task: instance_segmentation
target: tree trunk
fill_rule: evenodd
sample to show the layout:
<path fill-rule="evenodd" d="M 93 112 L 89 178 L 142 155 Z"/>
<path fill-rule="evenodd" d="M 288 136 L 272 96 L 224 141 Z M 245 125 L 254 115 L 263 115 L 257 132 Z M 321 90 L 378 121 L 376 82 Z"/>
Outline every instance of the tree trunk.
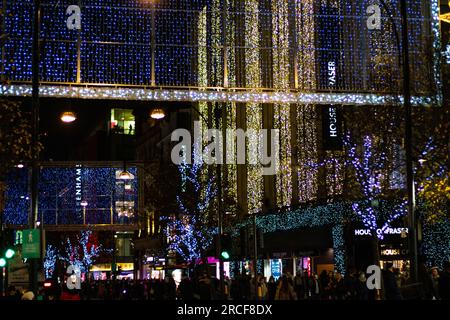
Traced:
<path fill-rule="evenodd" d="M 377 266 L 380 267 L 380 257 L 379 244 L 379 240 L 377 235 L 375 230 L 375 232 L 372 236 L 372 263 Z M 382 300 L 383 298 L 382 294 L 384 293 L 384 286 L 383 275 L 381 278 L 381 290 L 376 290 L 375 300 Z"/>
<path fill-rule="evenodd" d="M 380 266 L 380 262 L 379 245 L 379 240 L 375 230 L 375 234 L 372 235 L 372 263 L 375 265 Z"/>
<path fill-rule="evenodd" d="M 5 198 L 6 184 L 2 181 L 0 181 L 0 230 L 4 229 L 3 228 L 3 213 L 5 205 Z"/>

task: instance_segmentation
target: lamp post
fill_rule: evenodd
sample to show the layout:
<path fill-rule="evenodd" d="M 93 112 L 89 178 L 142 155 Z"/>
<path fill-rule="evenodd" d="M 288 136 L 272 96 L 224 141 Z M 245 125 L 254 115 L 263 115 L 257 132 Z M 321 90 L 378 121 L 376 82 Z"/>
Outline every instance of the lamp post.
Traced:
<path fill-rule="evenodd" d="M 224 263 L 222 255 L 221 257 L 222 247 L 222 243 L 221 243 L 223 232 L 223 218 L 222 187 L 222 165 L 221 165 L 224 161 L 224 157 L 223 146 L 221 146 L 222 150 L 219 154 L 220 154 L 222 158 L 216 166 L 216 171 L 218 182 L 218 228 L 219 240 L 217 245 L 219 254 L 219 269 L 220 275 L 219 273 L 220 289 L 220 299 L 224 299 Z M 217 130 L 220 126 L 220 119 L 222 116 L 222 109 L 218 106 L 216 106 L 215 113 L 215 119 Z M 200 113 L 196 108 L 192 108 L 195 110 Z"/>
<path fill-rule="evenodd" d="M 222 152 L 220 152 L 222 158 L 216 166 L 216 171 L 218 187 L 218 237 L 217 246 L 219 262 L 219 269 L 220 291 L 221 297 L 219 298 L 224 298 L 224 263 L 222 255 L 221 257 L 222 245 L 221 241 L 223 233 L 223 222 L 222 181 L 222 163 L 224 163 L 225 154 L 223 151 L 223 145 L 222 147 Z M 151 112 L 151 117 L 154 119 L 160 120 L 165 117 L 165 113 L 163 109 L 157 108 Z M 222 117 L 222 110 L 220 107 L 216 107 L 214 111 L 214 115 L 216 128 L 220 128 L 220 120 Z M 198 110 L 195 106 L 192 106 L 192 110 L 194 110 L 202 119 L 208 126 L 208 121 L 204 114 Z"/>
<path fill-rule="evenodd" d="M 83 206 L 83 225 L 86 225 L 86 207 L 88 206 L 88 202 L 84 200 L 81 203 L 82 208 Z"/>
<path fill-rule="evenodd" d="M 34 0 L 33 25 L 32 58 L 32 148 L 33 156 L 32 161 L 31 184 L 31 209 L 29 212 L 28 223 L 30 229 L 34 229 L 36 226 L 38 215 L 38 190 L 39 168 L 39 152 L 38 148 L 39 134 L 39 110 L 40 106 L 39 93 L 39 77 L 40 55 L 40 45 L 39 41 L 40 27 L 40 12 L 41 0 Z M 30 268 L 30 283 L 32 291 L 37 295 L 37 271 L 38 263 L 37 259 L 31 259 Z"/>
<path fill-rule="evenodd" d="M 410 76 L 410 67 L 409 52 L 407 0 L 400 0 L 400 7 L 402 30 L 401 43 L 403 50 L 398 52 L 401 56 L 403 79 L 403 100 L 405 123 L 405 137 L 406 168 L 407 190 L 407 207 L 408 217 L 409 239 L 410 271 L 411 279 L 415 284 L 418 280 L 417 233 L 415 209 L 413 167 L 412 152 L 412 112 L 411 99 Z M 397 27 L 391 16 L 390 17 L 395 29 L 397 44 L 400 49 L 400 41 L 398 35 Z M 379 1 L 385 9 L 390 12 L 389 8 L 384 0 Z"/>

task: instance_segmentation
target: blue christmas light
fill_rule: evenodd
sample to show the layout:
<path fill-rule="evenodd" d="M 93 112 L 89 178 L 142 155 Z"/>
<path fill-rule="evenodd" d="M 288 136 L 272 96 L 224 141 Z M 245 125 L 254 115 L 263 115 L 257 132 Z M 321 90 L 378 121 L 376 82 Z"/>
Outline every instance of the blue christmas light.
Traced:
<path fill-rule="evenodd" d="M 162 220 L 166 222 L 165 234 L 168 240 L 168 250 L 179 254 L 185 261 L 194 262 L 201 258 L 203 253 L 211 246 L 214 232 L 214 228 L 208 227 L 207 221 L 209 220 L 208 211 L 211 207 L 213 200 L 217 193 L 217 186 L 212 178 L 207 178 L 206 181 L 202 181 L 202 170 L 204 167 L 202 162 L 197 160 L 191 165 L 187 164 L 187 160 L 178 166 L 181 183 L 180 193 L 177 197 L 177 201 L 179 208 L 179 215 L 170 217 L 163 217 Z M 195 199 L 194 204 L 187 199 Z"/>
<path fill-rule="evenodd" d="M 152 47 L 151 30 L 153 15 L 155 20 L 155 74 L 157 86 L 202 87 L 223 87 L 223 45 L 226 38 L 229 56 L 228 67 L 228 84 L 238 84 L 238 78 L 245 79 L 246 70 L 239 69 L 237 52 L 259 56 L 263 50 L 272 51 L 275 58 L 280 48 L 276 43 L 266 49 L 263 43 L 259 46 L 243 49 L 240 43 L 245 30 L 238 30 L 236 21 L 249 15 L 248 9 L 237 0 L 226 2 L 228 22 L 223 26 L 217 11 L 222 9 L 221 2 L 198 0 L 168 0 L 152 2 L 139 0 L 102 1 L 81 0 L 74 2 L 82 8 L 82 30 L 69 30 L 66 26 L 66 9 L 70 2 L 49 0 L 42 1 L 41 38 L 41 80 L 54 83 L 70 83 L 150 86 L 151 82 Z M 375 92 L 379 94 L 386 91 L 386 83 L 392 83 L 392 72 L 388 75 L 379 70 L 377 58 L 381 54 L 389 58 L 388 67 L 395 70 L 398 52 L 391 22 L 383 10 L 382 24 L 383 30 L 371 32 L 362 27 L 367 16 L 366 8 L 374 2 L 367 0 L 357 2 L 336 0 L 327 2 L 329 6 L 318 6 L 296 2 L 288 5 L 293 15 L 292 19 L 286 19 L 288 26 L 281 25 L 273 30 L 279 39 L 286 39 L 289 54 L 310 55 L 324 55 L 317 63 L 322 70 L 326 70 L 329 58 L 336 59 L 340 81 L 334 89 L 350 92 Z M 7 1 L 1 3 L 6 5 L 5 28 L 11 39 L 5 44 L 2 74 L 10 81 L 22 82 L 31 80 L 31 57 L 33 1 Z M 410 20 L 410 53 L 415 59 L 412 74 L 423 76 L 422 69 L 428 65 L 423 59 L 424 33 L 433 38 L 434 60 L 428 64 L 433 68 L 435 84 L 440 87 L 439 66 L 440 39 L 437 0 L 433 0 L 430 5 L 424 5 L 422 0 L 408 1 L 408 13 Z M 266 30 L 271 30 L 277 14 L 269 3 L 262 2 L 256 9 L 258 28 L 254 33 L 259 36 Z M 318 73 L 310 66 L 300 66 L 298 73 L 302 88 L 312 91 L 329 89 L 323 77 L 315 84 L 306 73 Z M 206 16 L 206 39 L 202 44 L 207 48 L 199 48 L 199 17 L 204 8 Z M 202 62 L 209 75 L 206 83 L 199 84 L 199 54 L 203 49 L 207 57 Z M 261 75 L 272 73 L 273 60 L 261 59 L 257 72 Z M 402 25 L 397 0 L 390 3 L 397 30 Z M 254 84 L 261 88 L 287 89 L 269 79 Z M 307 44 L 301 44 L 302 37 L 323 40 Z M 294 66 L 288 63 L 289 82 L 293 81 Z M 412 79 L 415 87 L 422 88 L 421 79 Z M 359 43 L 368 43 L 368 52 L 363 51 Z M 295 36 L 286 34 L 286 30 L 299 30 Z M 296 25 L 308 21 L 303 30 Z M 80 63 L 80 79 L 78 79 L 78 58 Z M 343 72 L 351 65 L 353 72 Z M 431 15 L 423 14 L 424 10 L 430 11 Z M 287 88 L 292 88 L 295 84 L 289 83 Z M 334 30 L 345 30 L 338 34 Z"/>
<path fill-rule="evenodd" d="M 436 266 L 442 270 L 446 262 L 450 262 L 450 220 L 448 218 L 444 221 L 431 224 L 425 224 L 423 230 L 423 236 L 422 251 L 426 259 L 427 264 L 429 267 Z"/>
<path fill-rule="evenodd" d="M 87 224 L 111 224 L 111 210 L 113 210 L 113 223 L 128 224 L 134 223 L 138 207 L 138 181 L 136 168 L 128 168 L 129 172 L 136 178 L 127 182 L 116 179 L 116 173 L 124 168 L 112 168 L 80 167 L 81 189 L 77 190 L 77 167 L 61 168 L 44 167 L 40 172 L 39 189 L 39 219 L 43 216 L 45 225 L 64 224 L 83 224 L 83 208 L 80 200 L 86 201 L 88 205 L 85 210 Z M 28 183 L 28 170 L 22 169 L 11 173 L 7 178 L 6 200 L 4 214 L 4 220 L 6 224 L 17 225 L 26 225 L 30 203 L 30 197 Z M 77 201 L 77 193 L 81 190 L 81 195 Z M 128 217 L 121 213 L 125 211 L 129 212 Z M 126 183 L 129 187 L 125 187 Z"/>
<path fill-rule="evenodd" d="M 50 278 L 52 277 L 55 270 L 56 262 L 58 257 L 58 253 L 56 247 L 52 246 L 54 245 L 48 244 L 46 250 L 46 254 L 45 256 L 43 265 L 46 279 Z"/>
<path fill-rule="evenodd" d="M 66 239 L 64 252 L 63 252 L 57 257 L 61 260 L 77 268 L 82 272 L 89 272 L 89 267 L 93 265 L 96 259 L 100 254 L 103 250 L 101 245 L 91 245 L 90 248 L 88 246 L 89 240 L 93 232 L 89 230 L 83 230 L 80 235 L 77 236 L 75 243 L 72 243 L 71 239 L 68 236 Z"/>

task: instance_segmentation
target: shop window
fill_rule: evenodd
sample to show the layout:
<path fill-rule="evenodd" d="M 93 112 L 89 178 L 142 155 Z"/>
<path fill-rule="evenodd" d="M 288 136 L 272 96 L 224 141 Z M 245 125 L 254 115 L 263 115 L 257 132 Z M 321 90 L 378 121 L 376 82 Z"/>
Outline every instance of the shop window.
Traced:
<path fill-rule="evenodd" d="M 111 114 L 110 129 L 112 133 L 118 134 L 133 135 L 135 134 L 135 118 L 132 112 L 132 110 L 128 109 L 112 109 Z"/>

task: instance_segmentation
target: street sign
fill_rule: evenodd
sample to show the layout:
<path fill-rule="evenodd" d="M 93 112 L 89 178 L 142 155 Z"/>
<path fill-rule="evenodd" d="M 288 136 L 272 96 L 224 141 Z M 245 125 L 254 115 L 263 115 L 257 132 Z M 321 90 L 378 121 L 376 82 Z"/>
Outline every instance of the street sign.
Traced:
<path fill-rule="evenodd" d="M 38 229 L 28 229 L 23 231 L 23 237 L 22 254 L 23 258 L 40 258 L 41 249 L 40 242 L 40 230 Z"/>
<path fill-rule="evenodd" d="M 23 285 L 27 285 L 29 282 L 28 265 L 24 263 L 23 264 L 22 256 L 20 252 L 14 256 L 14 257 L 8 264 L 8 285 L 17 285 L 15 286 Z"/>

